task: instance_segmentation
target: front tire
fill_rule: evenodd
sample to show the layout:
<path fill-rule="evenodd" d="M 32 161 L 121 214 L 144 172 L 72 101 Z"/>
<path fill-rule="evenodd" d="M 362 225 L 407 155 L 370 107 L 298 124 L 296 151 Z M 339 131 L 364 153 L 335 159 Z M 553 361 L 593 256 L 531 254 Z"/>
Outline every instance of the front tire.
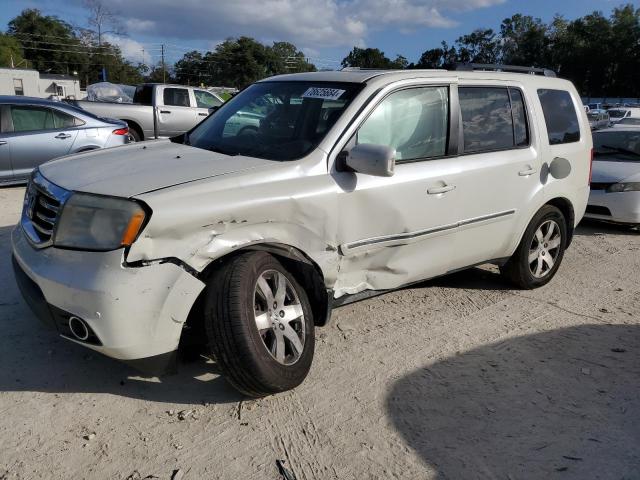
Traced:
<path fill-rule="evenodd" d="M 206 291 L 204 322 L 210 347 L 228 381 L 243 394 L 253 397 L 261 397 L 295 388 L 306 378 L 312 363 L 315 339 L 312 312 L 306 293 L 291 274 L 270 254 L 263 252 L 249 252 L 237 256 L 223 264 L 214 272 Z"/>
<path fill-rule="evenodd" d="M 522 289 L 531 289 L 541 287 L 550 281 L 555 275 L 562 261 L 566 247 L 568 238 L 566 220 L 563 214 L 557 207 L 550 205 L 545 205 L 535 215 L 527 228 L 515 253 L 501 269 L 503 276 Z"/>

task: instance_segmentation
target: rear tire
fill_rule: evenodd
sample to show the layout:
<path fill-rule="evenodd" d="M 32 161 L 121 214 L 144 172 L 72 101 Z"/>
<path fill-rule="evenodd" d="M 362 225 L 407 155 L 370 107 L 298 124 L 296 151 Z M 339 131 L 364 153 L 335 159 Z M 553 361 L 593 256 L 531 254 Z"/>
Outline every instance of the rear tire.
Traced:
<path fill-rule="evenodd" d="M 517 249 L 505 265 L 500 269 L 503 276 L 517 286 L 523 289 L 531 289 L 541 287 L 550 281 L 556 273 L 562 261 L 567 244 L 568 234 L 565 216 L 557 207 L 550 205 L 545 205 L 534 216 L 526 230 Z"/>
<path fill-rule="evenodd" d="M 249 252 L 237 256 L 219 266 L 213 274 L 207 287 L 204 314 L 204 322 L 210 349 L 228 381 L 243 394 L 253 397 L 261 397 L 295 388 L 306 378 L 312 363 L 315 339 L 312 312 L 306 293 L 291 274 L 270 254 L 263 252 Z"/>
<path fill-rule="evenodd" d="M 129 141 L 129 143 L 134 143 L 139 142 L 141 141 L 141 137 L 140 135 L 135 128 L 133 128 L 129 125 L 128 127 L 129 131 L 128 135 Z"/>

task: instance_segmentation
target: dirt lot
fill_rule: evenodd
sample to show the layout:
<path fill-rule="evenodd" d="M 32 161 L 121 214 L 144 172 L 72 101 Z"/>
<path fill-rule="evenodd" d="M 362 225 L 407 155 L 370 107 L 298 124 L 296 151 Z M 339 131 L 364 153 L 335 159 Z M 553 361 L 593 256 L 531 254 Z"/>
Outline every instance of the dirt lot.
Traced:
<path fill-rule="evenodd" d="M 536 291 L 515 291 L 501 281 L 493 268 L 478 268 L 338 309 L 331 326 L 317 331 L 319 338 L 314 365 L 308 380 L 296 391 L 256 401 L 244 400 L 215 373 L 215 365 L 203 361 L 181 365 L 181 375 L 159 379 L 140 378 L 124 366 L 43 331 L 18 294 L 10 267 L 10 231 L 18 218 L 23 188 L 0 189 L 0 479 L 29 478 L 82 479 L 170 478 L 179 468 L 185 479 L 281 479 L 275 460 L 281 459 L 298 480 L 311 479 L 640 479 L 640 235 L 627 229 L 594 224 L 580 227 L 555 281 Z"/>

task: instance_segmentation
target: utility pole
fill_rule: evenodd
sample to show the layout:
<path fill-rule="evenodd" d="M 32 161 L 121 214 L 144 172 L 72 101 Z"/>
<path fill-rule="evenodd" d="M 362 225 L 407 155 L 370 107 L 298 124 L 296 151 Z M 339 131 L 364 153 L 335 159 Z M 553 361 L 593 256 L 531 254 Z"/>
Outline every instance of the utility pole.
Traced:
<path fill-rule="evenodd" d="M 163 83 L 166 83 L 166 73 L 164 55 L 164 44 L 161 44 L 161 59 L 163 74 Z"/>

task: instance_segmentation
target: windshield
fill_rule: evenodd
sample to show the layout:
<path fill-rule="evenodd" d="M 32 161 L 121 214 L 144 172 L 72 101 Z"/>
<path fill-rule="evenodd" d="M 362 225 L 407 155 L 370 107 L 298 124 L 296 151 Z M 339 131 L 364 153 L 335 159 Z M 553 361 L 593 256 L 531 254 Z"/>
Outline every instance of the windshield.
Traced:
<path fill-rule="evenodd" d="M 640 131 L 607 131 L 593 133 L 594 151 L 594 160 L 616 161 L 640 161 Z"/>
<path fill-rule="evenodd" d="M 597 113 L 588 113 L 587 115 L 589 120 L 591 121 L 595 121 L 599 120 L 599 114 Z"/>
<path fill-rule="evenodd" d="M 260 82 L 251 86 L 226 103 L 218 110 L 186 135 L 185 142 L 195 147 L 214 151 L 230 155 L 242 155 L 281 161 L 300 159 L 316 147 L 360 90 L 362 84 L 315 82 Z"/>
<path fill-rule="evenodd" d="M 608 112 L 611 118 L 622 118 L 626 114 L 626 110 L 612 110 L 614 109 L 608 111 Z"/>

